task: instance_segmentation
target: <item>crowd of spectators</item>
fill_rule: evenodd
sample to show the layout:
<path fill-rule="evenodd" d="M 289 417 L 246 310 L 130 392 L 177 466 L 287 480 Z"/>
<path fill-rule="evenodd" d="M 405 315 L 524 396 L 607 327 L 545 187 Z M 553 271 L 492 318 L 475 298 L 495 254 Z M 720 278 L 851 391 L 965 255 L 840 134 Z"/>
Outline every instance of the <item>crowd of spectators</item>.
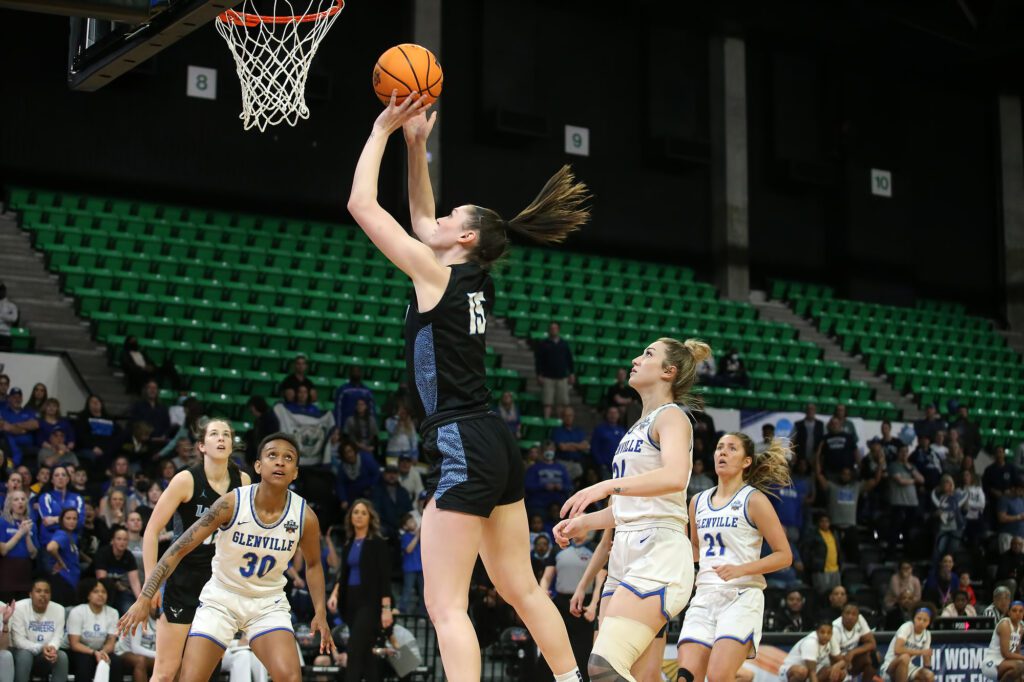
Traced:
<path fill-rule="evenodd" d="M 1024 597 L 1024 476 L 1000 445 L 983 446 L 967 407 L 958 405 L 947 421 L 932 405 L 923 419 L 896 435 L 887 421 L 877 434 L 860 434 L 842 404 L 825 420 L 811 404 L 788 436 L 793 444 L 792 483 L 773 500 L 794 551 L 794 566 L 768 577 L 766 629 L 806 633 L 820 617 L 844 621 L 847 632 L 858 632 L 863 619 L 871 628 L 900 626 L 922 598 L 935 603 L 941 617 L 1004 614 L 1010 599 Z M 141 534 L 158 498 L 176 472 L 198 463 L 194 443 L 201 418 L 219 414 L 182 390 L 172 366 L 159 367 L 128 342 L 122 360 L 136 366 L 125 378 L 140 396 L 125 415 L 109 415 L 100 396 L 90 395 L 77 412 L 70 412 L 39 383 L 27 395 L 0 374 L 0 494 L 0 599 L 21 601 L 4 620 L 31 606 L 36 617 L 58 604 L 100 622 L 108 612 L 123 613 L 142 590 Z M 300 354 L 272 396 L 253 396 L 246 406 L 252 429 L 239 435 L 236 453 L 242 467 L 261 437 L 284 428 L 299 436 L 301 471 L 296 490 L 310 501 L 325 529 L 324 564 L 335 577 L 345 539 L 344 516 L 358 499 L 371 502 L 389 553 L 396 604 L 402 613 L 424 614 L 418 532 L 425 499 L 419 434 L 402 386 L 380 406 L 364 382 L 360 367 L 351 367 L 347 382 L 331 391 Z M 559 424 L 539 443 L 524 443 L 525 485 L 534 571 L 556 601 L 566 599 L 588 547 L 559 553 L 550 539 L 561 506 L 574 490 L 609 477 L 615 448 L 642 406 L 622 369 L 608 385 L 593 429 L 580 428 L 572 402 L 573 358 L 554 323 L 535 350 L 543 413 L 558 416 Z M 113 666 L 115 656 L 145 680 L 145 642 L 120 642 L 97 638 L 40 647 L 19 664 L 86 671 L 86 658 Z M 471 610 L 483 644 L 497 640 L 516 618 L 479 569 L 474 580 Z M 688 496 L 715 485 L 713 456 L 718 434 L 711 415 L 694 412 L 694 460 Z M 739 354 L 728 353 L 713 367 L 701 368 L 707 382 L 741 386 L 746 376 Z M 523 436 L 522 415 L 514 393 L 504 392 L 493 407 L 517 439 Z M 297 617 L 310 613 L 301 566 L 288 569 Z M 168 405 L 160 398 L 163 380 L 180 398 Z M 772 441 L 775 426 L 766 425 L 759 447 Z M 71 633 L 70 615 L 60 627 Z M 579 625 L 564 609 L 570 628 Z"/>

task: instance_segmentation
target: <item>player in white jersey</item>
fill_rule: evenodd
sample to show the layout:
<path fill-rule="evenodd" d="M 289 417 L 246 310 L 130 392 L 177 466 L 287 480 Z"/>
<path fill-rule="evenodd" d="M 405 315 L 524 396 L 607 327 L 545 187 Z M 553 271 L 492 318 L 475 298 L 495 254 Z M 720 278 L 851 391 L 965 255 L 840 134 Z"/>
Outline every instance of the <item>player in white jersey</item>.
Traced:
<path fill-rule="evenodd" d="M 648 346 L 633 362 L 629 383 L 642 397 L 643 409 L 641 418 L 622 438 L 613 460 L 613 478 L 583 489 L 570 497 L 561 510 L 564 519 L 553 530 L 561 547 L 597 528 L 616 528 L 604 591 L 608 603 L 602 603 L 600 628 L 587 666 L 591 681 L 635 680 L 630 670 L 661 628 L 685 606 L 692 590 L 693 570 L 691 562 L 679 559 L 692 553 L 686 531 L 686 492 L 692 463 L 692 425 L 680 403 L 698 407 L 701 402 L 690 393 L 696 377 L 696 367 L 711 354 L 709 346 L 699 341 L 662 338 Z M 582 513 L 591 505 L 611 496 L 611 503 L 600 512 Z"/>
<path fill-rule="evenodd" d="M 831 622 L 825 621 L 818 625 L 814 631 L 806 635 L 791 648 L 779 669 L 779 682 L 840 682 L 846 677 L 846 671 L 840 664 L 842 659 L 837 641 L 833 637 L 833 628 Z"/>
<path fill-rule="evenodd" d="M 1024 657 L 1021 653 L 1021 644 L 1024 639 L 1024 623 L 1021 622 L 1024 617 L 1024 601 L 1013 601 L 1005 617 L 1000 620 L 996 626 L 989 645 L 983 657 L 982 672 L 986 679 L 1003 681 L 1020 680 L 1024 675 Z"/>
<path fill-rule="evenodd" d="M 931 669 L 932 662 L 931 635 L 929 628 L 933 615 L 932 609 L 926 606 L 921 606 L 915 611 L 913 620 L 906 622 L 898 628 L 887 649 L 881 668 L 882 678 L 887 682 L 933 682 L 935 676 Z"/>
<path fill-rule="evenodd" d="M 694 496 L 690 503 L 690 531 L 694 562 L 699 562 L 696 592 L 685 615 L 678 645 L 679 679 L 689 681 L 709 679 L 733 679 L 745 659 L 754 657 L 760 640 L 764 607 L 765 574 L 791 566 L 792 555 L 787 537 L 774 509 L 765 493 L 789 485 L 788 447 L 780 440 L 774 440 L 765 451 L 758 453 L 752 440 L 743 433 L 729 433 L 719 440 L 714 456 L 718 485 Z M 773 552 L 762 558 L 761 549 L 766 539 Z"/>
<path fill-rule="evenodd" d="M 287 581 L 283 572 L 298 549 L 306 562 L 306 581 L 316 610 L 310 628 L 321 635 L 321 653 L 330 651 L 332 640 L 326 618 L 323 569 L 320 559 L 320 531 L 317 518 L 302 498 L 287 490 L 298 473 L 298 446 L 290 436 L 278 432 L 267 437 L 259 445 L 254 469 L 261 479 L 258 484 L 238 488 L 220 497 L 206 513 L 173 543 L 148 577 L 140 597 L 119 623 L 122 634 L 133 633 L 140 623 L 145 626 L 152 597 L 183 557 L 216 532 L 211 580 L 203 588 L 180 668 L 179 682 L 207 682 L 236 631 L 246 632 L 251 649 L 276 682 L 299 682 L 301 673 L 288 602 L 283 591 Z"/>
<path fill-rule="evenodd" d="M 874 661 L 877 644 L 873 632 L 863 615 L 861 615 L 857 604 L 849 602 L 843 607 L 840 617 L 833 620 L 833 639 L 838 641 L 840 651 L 848 667 L 847 672 L 850 677 L 860 676 L 864 680 L 871 680 L 875 675 Z"/>

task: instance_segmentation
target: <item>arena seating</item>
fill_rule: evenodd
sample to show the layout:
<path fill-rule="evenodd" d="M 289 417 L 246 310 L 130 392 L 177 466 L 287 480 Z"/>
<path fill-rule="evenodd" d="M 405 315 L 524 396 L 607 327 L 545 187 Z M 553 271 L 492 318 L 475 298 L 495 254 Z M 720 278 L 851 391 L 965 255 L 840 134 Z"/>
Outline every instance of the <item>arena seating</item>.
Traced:
<path fill-rule="evenodd" d="M 787 301 L 796 313 L 813 320 L 821 331 L 835 337 L 847 352 L 860 354 L 869 368 L 887 376 L 896 390 L 913 394 L 921 406 L 936 402 L 944 412 L 950 400 L 969 405 L 972 416 L 979 424 L 986 439 L 1018 443 L 1024 435 L 1024 366 L 1021 358 L 996 331 L 991 320 L 967 315 L 963 307 L 953 304 L 923 301 L 913 308 L 837 299 L 830 288 L 777 280 L 772 287 L 772 297 Z"/>
<path fill-rule="evenodd" d="M 346 366 L 364 366 L 369 386 L 383 398 L 395 389 L 403 371 L 401 336 L 408 282 L 376 252 L 359 230 L 352 227 L 28 189 L 12 189 L 10 203 L 70 295 L 114 358 L 126 336 L 136 335 L 146 353 L 159 363 L 169 354 L 195 394 L 233 408 L 237 418 L 250 394 L 270 394 L 296 352 L 307 353 L 314 377 L 341 377 Z M 863 416 L 898 417 L 894 405 L 876 402 L 868 385 L 848 379 L 845 368 L 821 359 L 821 348 L 798 340 L 792 327 L 760 321 L 752 305 L 721 300 L 713 286 L 696 281 L 690 268 L 590 256 L 561 249 L 517 248 L 497 272 L 499 316 L 506 317 L 515 336 L 530 338 L 544 333 L 549 322 L 556 319 L 574 348 L 580 387 L 588 404 L 597 404 L 612 376 L 652 338 L 664 334 L 707 339 L 719 353 L 732 347 L 742 354 L 750 379 L 749 388 L 706 387 L 709 401 L 716 406 L 752 409 L 799 409 L 812 399 L 826 410 L 843 401 Z M 491 352 L 489 374 L 495 391 L 514 391 L 525 416 L 525 440 L 539 440 L 553 424 L 538 417 L 536 396 L 523 392 L 525 381 Z"/>

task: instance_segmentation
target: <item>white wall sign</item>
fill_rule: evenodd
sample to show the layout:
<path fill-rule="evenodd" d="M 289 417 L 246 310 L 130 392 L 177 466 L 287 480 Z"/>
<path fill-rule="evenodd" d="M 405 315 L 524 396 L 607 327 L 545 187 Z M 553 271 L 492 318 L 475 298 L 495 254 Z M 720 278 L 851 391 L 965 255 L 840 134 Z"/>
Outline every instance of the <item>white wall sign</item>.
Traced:
<path fill-rule="evenodd" d="M 569 125 L 565 125 L 565 152 L 569 154 L 583 156 L 589 156 L 589 128 Z"/>
<path fill-rule="evenodd" d="M 871 194 L 884 197 L 892 197 L 892 175 L 890 171 L 877 169 L 870 169 Z"/>
<path fill-rule="evenodd" d="M 188 70 L 186 95 L 191 97 L 215 100 L 217 96 L 217 73 L 216 69 L 204 67 L 189 65 Z"/>

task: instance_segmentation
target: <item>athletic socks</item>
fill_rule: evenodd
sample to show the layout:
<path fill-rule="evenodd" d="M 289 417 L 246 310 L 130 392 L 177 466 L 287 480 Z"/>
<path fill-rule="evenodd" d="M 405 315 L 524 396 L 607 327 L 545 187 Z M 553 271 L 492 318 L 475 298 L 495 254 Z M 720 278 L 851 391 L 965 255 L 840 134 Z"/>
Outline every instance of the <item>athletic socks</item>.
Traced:
<path fill-rule="evenodd" d="M 582 682 L 583 678 L 577 666 L 571 670 L 560 675 L 555 675 L 555 682 Z"/>

